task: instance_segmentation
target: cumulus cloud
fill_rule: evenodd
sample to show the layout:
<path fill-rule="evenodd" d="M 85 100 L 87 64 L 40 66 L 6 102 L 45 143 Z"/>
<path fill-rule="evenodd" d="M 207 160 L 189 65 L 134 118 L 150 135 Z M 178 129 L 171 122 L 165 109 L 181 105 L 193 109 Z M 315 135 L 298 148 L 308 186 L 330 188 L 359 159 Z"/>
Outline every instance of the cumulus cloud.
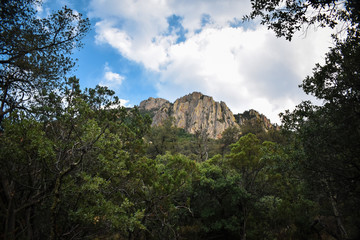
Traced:
<path fill-rule="evenodd" d="M 122 83 L 125 78 L 119 74 L 112 71 L 108 64 L 106 62 L 104 69 L 104 73 L 103 78 L 99 84 L 99 85 L 108 87 L 111 89 L 116 89 L 120 87 Z"/>
<path fill-rule="evenodd" d="M 329 33 L 325 30 L 317 34 L 310 34 L 306 39 L 300 38 L 291 43 L 275 37 L 273 33 L 268 31 L 263 26 L 253 30 L 238 28 L 225 27 L 220 29 L 208 28 L 181 44 L 172 46 L 169 51 L 169 57 L 173 60 L 162 73 L 161 80 L 158 84 L 159 95 L 171 100 L 189 92 L 196 90 L 212 96 L 219 101 L 225 101 L 235 114 L 251 108 L 255 109 L 266 115 L 274 122 L 279 122 L 278 114 L 287 109 L 292 109 L 303 99 L 307 98 L 298 86 L 308 73 L 309 75 L 316 62 L 323 62 L 323 53 L 327 51 Z"/>
<path fill-rule="evenodd" d="M 125 77 L 120 75 L 119 73 L 113 72 L 111 68 L 108 63 L 105 63 L 104 68 L 104 73 L 102 79 L 99 84 L 101 86 L 105 86 L 113 90 L 118 90 L 119 88 L 122 84 L 125 79 Z M 126 107 L 131 107 L 134 106 L 130 104 L 130 100 L 122 99 L 118 99 L 120 100 L 120 102 L 119 106 Z M 119 107 L 114 105 L 113 108 Z"/>
<path fill-rule="evenodd" d="M 132 105 L 128 104 L 131 102 L 129 100 L 121 99 L 120 100 L 120 106 L 127 107 L 132 107 Z"/>
<path fill-rule="evenodd" d="M 92 0 L 91 5 L 92 11 L 88 14 L 91 17 L 102 19 L 95 24 L 96 38 L 96 42 L 109 44 L 113 47 L 121 54 L 129 59 L 142 64 L 147 68 L 155 71 L 159 71 L 171 60 L 168 56 L 168 49 L 172 46 L 176 44 L 178 37 L 175 31 L 169 31 L 169 27 L 168 18 L 174 15 L 181 17 L 181 24 L 187 30 L 186 37 L 190 38 L 203 27 L 204 23 L 203 18 L 208 15 L 211 20 L 206 24 L 216 27 L 221 27 L 227 25 L 234 20 L 234 16 L 240 16 L 250 9 L 248 5 L 236 0 L 212 1 L 211 2 L 204 0 L 199 1 L 179 0 L 175 1 L 171 0 L 166 1 L 162 0 L 139 0 L 141 1 L 127 0 L 120 1 L 114 0 Z"/>
<path fill-rule="evenodd" d="M 250 11 L 250 1 L 226 0 L 221 1 L 189 0 L 137 0 L 125 0 L 121 1 L 111 0 L 93 0 L 91 16 L 99 19 L 95 26 L 97 44 L 108 44 L 118 51 L 121 55 L 144 66 L 145 68 L 159 73 L 159 79 L 154 82 L 159 96 L 173 101 L 177 98 L 193 91 L 200 91 L 205 94 L 213 96 L 218 101 L 225 101 L 234 113 L 242 112 L 251 108 L 255 109 L 269 117 L 274 122 L 279 122 L 278 114 L 286 109 L 292 109 L 302 100 L 307 97 L 298 87 L 301 82 L 310 73 L 317 62 L 322 62 L 330 44 L 330 30 L 322 29 L 308 32 L 306 37 L 299 35 L 291 42 L 276 38 L 273 32 L 269 31 L 264 26 L 256 26 L 250 29 L 237 24 L 239 18 Z M 169 19 L 177 19 L 177 29 L 171 28 Z M 124 79 L 118 74 L 120 82 Z"/>

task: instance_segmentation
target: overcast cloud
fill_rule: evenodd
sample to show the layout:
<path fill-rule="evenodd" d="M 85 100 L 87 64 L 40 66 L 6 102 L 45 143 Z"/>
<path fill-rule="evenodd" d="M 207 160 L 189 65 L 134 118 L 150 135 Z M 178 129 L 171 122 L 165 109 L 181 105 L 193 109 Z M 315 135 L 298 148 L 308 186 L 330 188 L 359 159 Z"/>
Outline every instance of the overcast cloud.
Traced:
<path fill-rule="evenodd" d="M 97 21 L 95 27 L 97 44 L 109 44 L 124 57 L 141 64 L 147 69 L 158 73 L 160 77 L 153 83 L 156 87 L 158 96 L 172 101 L 184 95 L 194 91 L 199 91 L 204 94 L 212 96 L 218 101 L 225 101 L 234 114 L 252 108 L 264 114 L 274 122 L 279 122 L 278 114 L 286 109 L 293 109 L 298 103 L 308 97 L 297 87 L 318 62 L 322 63 L 329 46 L 331 46 L 330 31 L 326 29 L 310 30 L 304 35 L 298 34 L 291 43 L 275 37 L 273 32 L 269 31 L 263 26 L 254 25 L 250 28 L 243 27 L 238 23 L 242 16 L 250 11 L 250 0 L 223 0 L 219 1 L 173 0 L 93 0 L 90 5 L 92 9 L 89 16 Z M 112 83 L 121 84 L 124 78 L 108 69 L 104 77 L 108 84 Z"/>

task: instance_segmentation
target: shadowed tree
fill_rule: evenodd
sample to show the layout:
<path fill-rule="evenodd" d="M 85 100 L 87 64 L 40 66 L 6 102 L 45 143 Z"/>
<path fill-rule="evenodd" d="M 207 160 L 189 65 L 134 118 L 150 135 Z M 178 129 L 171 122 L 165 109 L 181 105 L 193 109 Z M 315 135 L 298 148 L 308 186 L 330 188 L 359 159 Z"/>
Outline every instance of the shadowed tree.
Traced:
<path fill-rule="evenodd" d="M 89 20 L 82 18 L 81 14 L 77 13 L 66 7 L 43 18 L 39 18 L 34 5 L 40 5 L 42 1 L 34 0 L 26 0 L 22 1 L 12 0 L 3 0 L 0 4 L 1 9 L 0 14 L 1 21 L 0 28 L 0 116 L 0 125 L 6 115 L 16 109 L 28 109 L 29 103 L 33 98 L 34 94 L 45 89 L 50 89 L 55 87 L 60 83 L 62 78 L 74 67 L 75 63 L 71 56 L 73 50 L 82 46 L 81 40 L 85 35 L 89 29 Z"/>
<path fill-rule="evenodd" d="M 355 0 L 340 1 L 336 0 L 319 1 L 315 0 L 299 1 L 292 0 L 288 1 L 276 1 L 252 0 L 252 12 L 245 18 L 250 19 L 260 17 L 262 23 L 273 29 L 278 36 L 291 40 L 295 32 L 305 29 L 312 25 L 318 27 L 329 27 L 333 28 L 338 25 L 342 27 L 341 31 L 347 34 L 341 38 L 337 32 L 333 37 L 335 44 L 325 58 L 325 65 L 316 64 L 312 75 L 306 78 L 301 86 L 307 94 L 311 94 L 325 102 L 322 106 L 315 106 L 308 102 L 303 102 L 292 112 L 287 111 L 282 116 L 284 128 L 295 132 L 300 140 L 306 157 L 299 163 L 303 170 L 304 177 L 313 191 L 318 201 L 321 202 L 323 214 L 335 218 L 336 228 L 324 227 L 334 238 L 339 239 L 358 238 L 360 232 L 358 220 L 360 215 L 357 207 L 360 203 L 359 190 L 360 173 L 359 169 L 360 129 L 360 87 L 359 83 L 360 39 L 359 23 L 360 19 L 360 2 Z"/>
<path fill-rule="evenodd" d="M 281 0 L 270 1 L 266 0 L 251 0 L 252 9 L 251 13 L 244 18 L 247 20 L 260 18 L 262 24 L 266 25 L 275 32 L 278 37 L 285 37 L 286 39 L 291 40 L 295 32 L 301 31 L 303 29 L 305 30 L 311 26 L 320 27 L 328 27 L 335 28 L 338 24 L 343 24 L 342 30 L 347 31 L 352 31 L 358 29 L 358 25 L 360 20 L 360 3 L 356 0 L 348 0 L 344 1 L 338 0 L 326 0 L 322 1 L 316 0 L 305 0 L 307 1 L 289 0 L 285 1 Z"/>

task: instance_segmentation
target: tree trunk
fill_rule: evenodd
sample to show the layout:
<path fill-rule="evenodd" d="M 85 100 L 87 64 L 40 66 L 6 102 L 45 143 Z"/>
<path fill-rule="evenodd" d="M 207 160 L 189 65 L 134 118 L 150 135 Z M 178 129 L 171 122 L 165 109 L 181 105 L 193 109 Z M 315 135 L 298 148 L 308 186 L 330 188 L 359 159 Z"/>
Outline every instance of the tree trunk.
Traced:
<path fill-rule="evenodd" d="M 332 192 L 328 183 L 327 180 L 324 180 L 326 187 L 327 191 L 328 189 L 329 198 L 336 221 L 337 227 L 340 233 L 340 238 L 341 240 L 345 240 L 348 239 L 348 235 L 346 230 L 342 222 L 341 217 L 341 216 L 337 207 L 336 197 Z"/>
<path fill-rule="evenodd" d="M 14 206 L 13 199 L 12 197 L 9 201 L 7 212 L 5 230 L 4 236 L 5 234 L 5 239 L 7 239 L 11 240 L 15 239 L 15 211 Z"/>
<path fill-rule="evenodd" d="M 335 198 L 331 195 L 330 194 L 330 199 L 334 215 L 335 216 L 338 229 L 340 232 L 341 238 L 339 239 L 344 240 L 348 239 L 348 235 L 343 224 L 338 210 Z"/>
<path fill-rule="evenodd" d="M 14 182 L 10 183 L 8 179 L 2 178 L 2 187 L 5 193 L 5 196 L 7 200 L 6 218 L 5 222 L 4 237 L 6 239 L 15 239 L 15 211 L 14 200 L 15 190 Z"/>
<path fill-rule="evenodd" d="M 243 206 L 242 208 L 243 216 L 244 219 L 243 219 L 241 236 L 241 240 L 246 240 L 246 232 L 247 216 L 247 211 L 246 207 Z"/>
<path fill-rule="evenodd" d="M 33 239 L 33 235 L 32 220 L 31 221 L 32 214 L 33 210 L 32 212 L 32 207 L 30 206 L 26 211 L 26 219 L 27 235 L 27 239 L 29 240 Z"/>
<path fill-rule="evenodd" d="M 57 213 L 58 205 L 60 201 L 60 192 L 62 175 L 61 174 L 57 177 L 54 189 L 54 198 L 53 203 L 51 207 L 51 229 L 50 238 L 51 240 L 55 240 L 58 238 L 57 233 Z"/>

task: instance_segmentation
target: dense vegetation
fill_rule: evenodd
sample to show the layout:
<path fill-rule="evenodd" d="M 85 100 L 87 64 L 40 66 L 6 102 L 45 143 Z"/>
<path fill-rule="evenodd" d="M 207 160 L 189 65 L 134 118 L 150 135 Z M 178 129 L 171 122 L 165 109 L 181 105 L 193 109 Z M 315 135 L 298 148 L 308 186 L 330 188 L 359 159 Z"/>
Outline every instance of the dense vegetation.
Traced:
<path fill-rule="evenodd" d="M 252 1 L 254 11 L 250 16 L 259 16 L 282 36 L 290 38 L 297 27 L 291 23 L 331 25 L 339 20 L 347 22 L 347 38 L 336 39 L 336 44 L 326 56 L 326 63 L 315 67 L 313 75 L 306 78 L 301 86 L 306 92 L 324 100 L 324 106 L 314 106 L 308 102 L 301 103 L 294 112 L 284 112 L 282 130 L 268 132 L 256 124 L 247 124 L 242 129 L 228 128 L 219 140 L 210 139 L 202 132 L 192 135 L 174 127 L 170 118 L 163 126 L 151 128 L 151 119 L 137 110 L 119 107 L 119 101 L 112 91 L 103 86 L 82 90 L 76 77 L 66 77 L 74 64 L 70 56 L 73 49 L 81 44 L 81 39 L 88 30 L 88 20 L 66 8 L 44 19 L 39 19 L 33 7 L 36 1 L 1 0 L 1 43 L 0 174 L 0 237 L 4 239 L 247 239 L 360 239 L 360 160 L 360 70 L 359 7 L 357 1 L 347 1 L 339 11 L 328 11 L 337 1 L 309 1 L 307 6 L 296 6 L 297 1 L 286 1 L 285 5 L 278 1 Z M 320 17 L 308 21 L 300 15 L 310 7 L 318 11 Z"/>

